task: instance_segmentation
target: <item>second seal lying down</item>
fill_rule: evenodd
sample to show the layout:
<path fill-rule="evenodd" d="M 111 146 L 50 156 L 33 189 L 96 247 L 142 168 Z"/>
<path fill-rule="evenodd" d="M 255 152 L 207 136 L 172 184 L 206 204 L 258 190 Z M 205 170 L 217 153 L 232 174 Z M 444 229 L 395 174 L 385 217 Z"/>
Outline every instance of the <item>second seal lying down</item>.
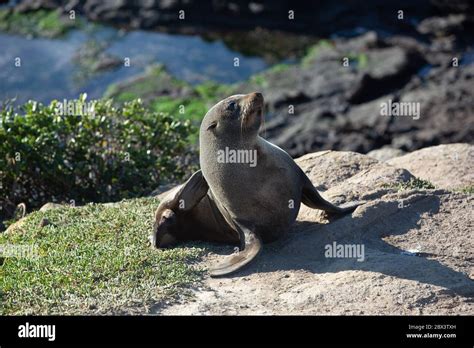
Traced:
<path fill-rule="evenodd" d="M 240 251 L 224 258 L 210 270 L 211 276 L 223 276 L 238 270 L 253 260 L 262 248 L 262 243 L 274 241 L 287 232 L 296 219 L 301 203 L 315 209 L 320 209 L 330 213 L 342 214 L 354 210 L 356 205 L 345 208 L 338 207 L 323 199 L 303 171 L 285 151 L 261 138 L 258 134 L 263 118 L 264 98 L 259 92 L 245 95 L 234 95 L 219 102 L 208 111 L 203 120 L 200 129 L 200 170 L 193 174 L 185 183 L 170 190 L 160 204 L 156 212 L 153 233 L 151 237 L 153 246 L 158 248 L 171 246 L 179 241 L 198 240 L 236 244 L 240 246 Z"/>

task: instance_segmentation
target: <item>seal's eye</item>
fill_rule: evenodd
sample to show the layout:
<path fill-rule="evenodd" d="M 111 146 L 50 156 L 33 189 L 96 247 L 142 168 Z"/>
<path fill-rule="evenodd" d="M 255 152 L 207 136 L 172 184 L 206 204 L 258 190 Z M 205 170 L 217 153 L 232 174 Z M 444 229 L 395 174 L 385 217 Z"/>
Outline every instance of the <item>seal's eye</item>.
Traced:
<path fill-rule="evenodd" d="M 227 110 L 232 111 L 234 111 L 236 108 L 236 102 L 233 101 L 231 102 L 227 105 Z"/>

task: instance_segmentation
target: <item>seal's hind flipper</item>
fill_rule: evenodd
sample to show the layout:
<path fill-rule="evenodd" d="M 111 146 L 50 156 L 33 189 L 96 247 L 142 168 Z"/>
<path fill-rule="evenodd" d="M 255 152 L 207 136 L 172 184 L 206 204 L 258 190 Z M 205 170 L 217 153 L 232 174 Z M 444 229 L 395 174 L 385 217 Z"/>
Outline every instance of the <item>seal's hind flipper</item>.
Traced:
<path fill-rule="evenodd" d="M 186 181 L 177 193 L 174 199 L 176 205 L 178 209 L 186 211 L 191 209 L 201 201 L 203 197 L 207 194 L 209 187 L 205 179 L 202 174 L 202 170 L 198 170 Z"/>
<path fill-rule="evenodd" d="M 170 209 L 174 211 L 188 211 L 198 204 L 207 193 L 209 189 L 209 187 L 203 175 L 201 170 L 198 170 L 183 184 L 170 191 L 168 195 L 161 202 L 157 212 L 161 212 L 166 209 Z"/>
<path fill-rule="evenodd" d="M 252 231 L 251 227 L 246 227 L 247 224 L 234 220 L 235 226 L 239 233 L 241 242 L 241 250 L 237 253 L 224 257 L 224 259 L 218 262 L 210 269 L 210 277 L 216 277 L 228 275 L 239 270 L 251 262 L 258 254 L 262 248 L 262 243 L 257 234 Z"/>
<path fill-rule="evenodd" d="M 339 208 L 341 213 L 348 213 L 352 212 L 359 206 L 367 202 L 365 201 L 352 201 L 354 202 L 345 203 L 337 207 Z"/>
<path fill-rule="evenodd" d="M 345 207 L 338 207 L 327 201 L 322 197 L 313 185 L 308 177 L 303 173 L 304 177 L 304 183 L 302 191 L 302 197 L 301 199 L 302 203 L 311 208 L 316 209 L 320 209 L 325 211 L 329 213 L 342 214 L 351 212 L 357 208 L 358 204 L 352 204 Z"/>
<path fill-rule="evenodd" d="M 192 210 L 206 195 L 209 189 L 208 185 L 200 170 L 198 170 L 183 184 L 176 187 L 168 192 L 162 200 L 155 213 L 155 221 L 153 227 L 153 232 L 149 239 L 154 247 L 160 247 L 163 238 L 169 238 L 170 236 L 166 237 L 173 228 L 177 226 L 179 217 L 176 215 L 181 212 L 186 212 Z M 164 245 L 169 243 L 162 242 Z"/>

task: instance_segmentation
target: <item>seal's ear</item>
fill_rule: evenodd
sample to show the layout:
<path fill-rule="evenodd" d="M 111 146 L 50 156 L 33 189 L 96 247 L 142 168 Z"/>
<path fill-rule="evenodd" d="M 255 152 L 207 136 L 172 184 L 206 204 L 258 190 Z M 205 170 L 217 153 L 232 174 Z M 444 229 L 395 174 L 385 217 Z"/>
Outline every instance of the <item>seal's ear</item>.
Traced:
<path fill-rule="evenodd" d="M 217 125 L 217 121 L 215 121 L 211 122 L 207 127 L 206 130 L 210 130 L 215 129 Z"/>
<path fill-rule="evenodd" d="M 226 257 L 217 263 L 210 269 L 210 277 L 216 277 L 228 275 L 239 270 L 252 261 L 258 254 L 262 248 L 262 243 L 258 235 L 253 230 L 253 226 L 240 220 L 233 220 L 234 226 L 237 230 L 240 236 L 241 246 L 241 251 L 235 254 Z"/>

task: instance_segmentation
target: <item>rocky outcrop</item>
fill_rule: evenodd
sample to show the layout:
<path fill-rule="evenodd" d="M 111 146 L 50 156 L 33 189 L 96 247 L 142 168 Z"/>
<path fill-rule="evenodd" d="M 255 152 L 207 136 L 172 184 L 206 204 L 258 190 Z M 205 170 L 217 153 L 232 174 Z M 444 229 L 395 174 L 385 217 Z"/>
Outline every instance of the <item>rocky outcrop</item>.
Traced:
<path fill-rule="evenodd" d="M 312 32 L 321 37 L 334 34 L 351 35 L 358 32 L 362 28 L 366 30 L 378 30 L 385 33 L 419 33 L 436 36 L 455 34 L 467 35 L 473 24 L 474 7 L 469 1 L 409 0 L 387 0 L 382 7 L 377 0 L 364 1 L 364 5 L 357 1 L 348 1 L 337 3 L 333 1 L 325 0 L 314 2 L 297 2 L 286 0 L 273 1 L 269 0 L 209 1 L 185 0 L 145 0 L 141 1 L 125 0 L 23 0 L 10 2 L 15 6 L 16 11 L 24 12 L 40 9 L 54 9 L 59 7 L 66 11 L 74 10 L 94 21 L 106 22 L 125 27 L 152 29 L 160 26 L 172 31 L 182 30 L 198 32 L 202 29 L 251 29 L 256 27 L 301 32 Z M 403 11 L 403 18 L 399 18 L 399 11 Z"/>
<path fill-rule="evenodd" d="M 451 190 L 462 189 L 473 185 L 474 181 L 474 146 L 467 144 L 450 144 L 446 145 L 441 145 L 422 149 L 406 155 L 388 160 L 387 163 L 396 167 L 408 169 L 414 175 L 420 178 L 430 181 L 438 188 Z"/>
<path fill-rule="evenodd" d="M 402 150 L 390 147 L 391 146 L 384 146 L 382 148 L 370 151 L 367 155 L 376 159 L 380 161 L 386 161 L 393 158 L 398 157 L 406 153 Z"/>
<path fill-rule="evenodd" d="M 318 150 L 330 149 L 354 151 L 364 153 L 386 146 L 405 151 L 410 151 L 429 146 L 445 143 L 474 141 L 474 98 L 472 84 L 474 65 L 460 53 L 454 50 L 448 53 L 406 37 L 383 38 L 374 31 L 352 39 L 337 39 L 314 48 L 313 53 L 308 55 L 300 66 L 294 66 L 285 70 L 266 74 L 264 84 L 254 80 L 241 84 L 234 89 L 240 93 L 259 90 L 265 94 L 269 112 L 266 127 L 266 137 L 290 153 L 294 157 Z M 393 110 L 394 104 L 414 107 L 399 113 L 383 113 L 382 108 Z M 457 59 L 458 65 L 452 64 L 453 57 Z M 343 60 L 349 63 L 346 67 Z"/>
<path fill-rule="evenodd" d="M 238 84 L 232 89 L 235 94 L 258 90 L 264 93 L 268 111 L 266 137 L 296 157 L 316 151 L 328 149 L 366 153 L 386 146 L 403 152 L 445 143 L 474 142 L 474 98 L 472 84 L 474 74 L 473 41 L 471 33 L 474 29 L 473 5 L 466 1 L 389 1 L 380 6 L 372 2 L 347 1 L 342 3 L 319 1 L 312 4 L 298 4 L 288 1 L 212 1 L 208 2 L 154 0 L 138 2 L 125 0 L 117 1 L 100 1 L 24 0 L 15 9 L 20 11 L 61 6 L 66 10 L 74 9 L 95 21 L 110 22 L 120 26 L 147 28 L 164 27 L 168 30 L 178 30 L 183 26 L 195 28 L 185 32 L 198 33 L 221 28 L 251 29 L 255 26 L 297 32 L 331 38 L 314 47 L 301 63 L 282 70 L 270 71 L 257 78 Z M 172 79 L 157 79 L 152 90 L 140 96 L 146 101 L 164 95 L 171 97 L 190 96 L 192 88 L 184 88 L 173 83 Z M 381 111 L 382 104 L 410 103 L 420 108 L 416 114 L 384 116 Z M 118 91 L 140 83 L 142 76 L 118 85 Z M 295 21 L 288 18 L 288 10 L 295 10 Z M 114 62 L 110 59 L 103 62 L 105 67 L 113 66 Z M 177 17 L 182 9 L 186 17 L 183 21 Z M 398 17 L 398 10 L 403 10 L 403 19 Z M 215 95 L 216 101 L 223 96 Z"/>
<path fill-rule="evenodd" d="M 408 156 L 415 162 L 420 158 L 425 159 L 426 170 L 444 167 L 445 171 L 431 171 L 431 181 L 442 182 L 448 169 L 460 174 L 472 171 L 473 160 L 462 157 L 472 148 L 464 144 L 456 144 L 428 148 L 398 158 L 398 165 L 394 166 L 357 153 L 328 151 L 313 153 L 299 158 L 297 162 L 328 199 L 338 202 L 358 200 L 364 202 L 350 215 L 329 222 L 315 210 L 303 207 L 292 231 L 285 239 L 265 246 L 263 252 L 251 266 L 232 277 L 223 279 L 208 279 L 197 289 L 193 290 L 195 299 L 183 298 L 180 303 L 165 307 L 158 305 L 153 309 L 156 314 L 340 314 L 344 315 L 363 314 L 452 314 L 474 315 L 474 275 L 472 231 L 474 227 L 472 215 L 473 195 L 442 190 L 401 189 L 414 175 L 404 167 L 412 164 Z M 364 252 L 357 255 L 344 254 L 340 257 L 331 257 L 327 250 L 339 245 L 359 247 Z M 455 168 L 444 157 L 459 152 L 460 159 Z M 472 176 L 462 184 L 474 185 Z M 222 248 L 221 253 L 232 252 L 231 248 Z"/>
<path fill-rule="evenodd" d="M 474 67 L 468 52 L 452 50 L 441 50 L 434 44 L 427 44 L 408 37 L 384 37 L 372 31 L 349 39 L 338 38 L 331 41 L 322 41 L 312 49 L 300 64 L 288 65 L 280 69 L 270 69 L 244 82 L 224 87 L 225 93 L 213 96 L 211 105 L 228 95 L 261 91 L 265 97 L 267 113 L 263 136 L 284 149 L 294 157 L 325 149 L 352 151 L 363 153 L 382 148 L 391 148 L 397 153 L 445 143 L 461 142 L 472 143 L 474 139 L 474 93 L 472 86 Z M 115 92 L 133 91 L 142 79 L 152 82 L 155 87 L 142 94 L 143 100 L 152 100 L 163 95 L 162 91 L 173 97 L 199 98 L 191 86 L 183 89 L 183 84 L 173 84 L 171 79 L 153 79 L 145 75 L 132 80 L 123 82 Z M 399 113 L 392 112 L 394 107 L 402 108 Z M 385 108 L 389 113 L 381 111 Z"/>
<path fill-rule="evenodd" d="M 400 1 L 390 0 L 384 2 L 384 6 L 380 6 L 376 0 L 367 1 L 362 5 L 356 1 L 348 1 L 341 3 L 326 0 L 315 2 L 297 2 L 286 0 L 273 1 L 269 0 L 254 1 L 246 0 L 232 1 L 158 0 L 135 1 L 131 0 L 88 0 L 84 1 L 70 0 L 23 0 L 17 7 L 17 11 L 26 11 L 41 8 L 53 8 L 61 6 L 66 10 L 74 9 L 85 15 L 92 20 L 105 22 L 137 28 L 154 28 L 158 26 L 167 26 L 175 31 L 177 27 L 212 28 L 230 28 L 247 29 L 259 26 L 274 29 L 297 31 L 312 31 L 322 35 L 328 35 L 337 32 L 353 30 L 356 26 L 368 28 L 380 28 L 386 31 L 414 31 L 413 27 L 406 23 L 400 22 L 397 18 L 397 10 L 402 9 L 412 16 L 425 17 L 436 13 L 436 7 L 428 0 L 410 1 L 406 0 Z M 293 11 L 294 21 L 290 16 L 289 11 Z M 184 15 L 184 20 L 179 18 L 179 14 Z"/>

